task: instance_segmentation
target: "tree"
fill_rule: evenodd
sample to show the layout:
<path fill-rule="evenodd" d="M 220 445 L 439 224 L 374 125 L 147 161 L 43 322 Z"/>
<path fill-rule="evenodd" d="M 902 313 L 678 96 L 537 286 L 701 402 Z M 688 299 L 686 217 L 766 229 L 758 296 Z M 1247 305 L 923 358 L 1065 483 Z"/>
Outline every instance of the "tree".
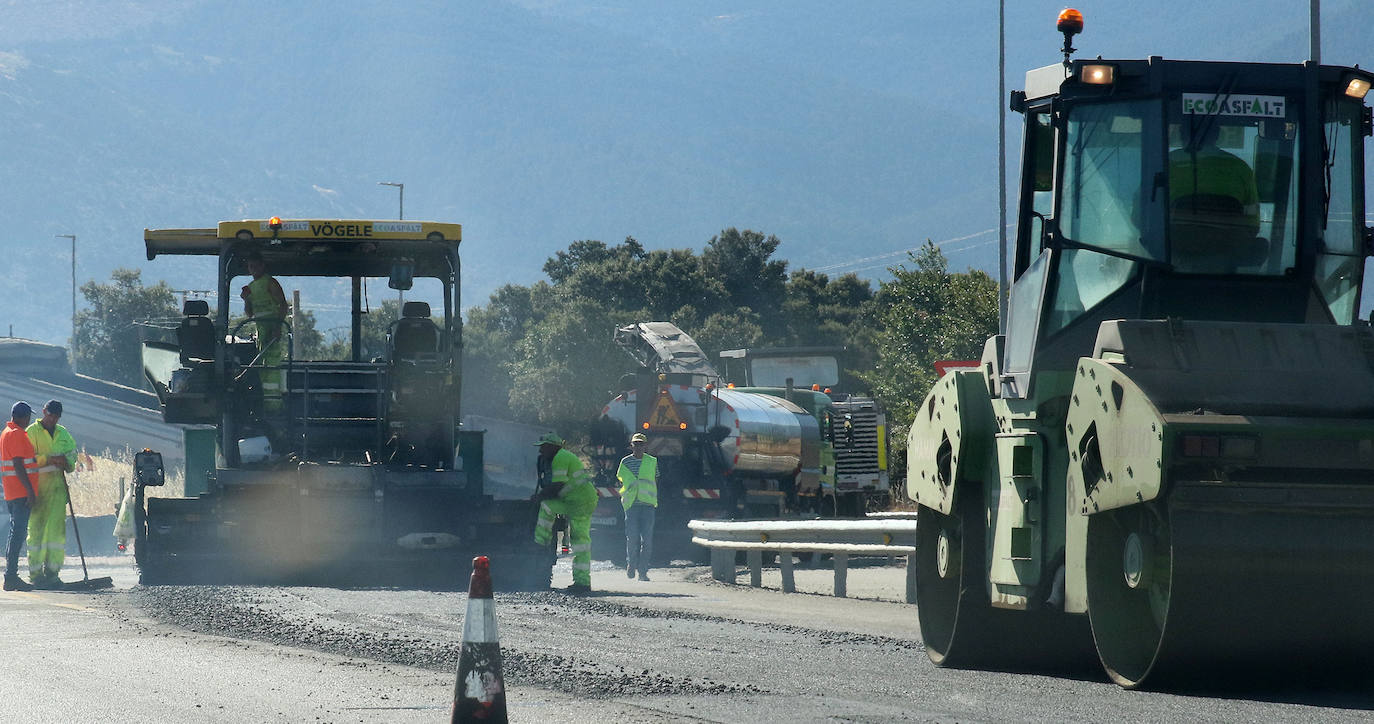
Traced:
<path fill-rule="evenodd" d="M 727 312 L 719 312 L 708 317 L 697 327 L 689 333 L 711 360 L 718 361 L 720 351 L 724 350 L 759 346 L 764 337 L 763 329 L 759 323 L 759 316 L 746 306 Z"/>
<path fill-rule="evenodd" d="M 361 360 L 367 360 L 382 357 L 386 354 L 386 339 L 391 327 L 400 317 L 400 303 L 394 299 L 388 299 L 366 311 L 362 318 L 360 339 L 361 343 Z M 328 344 L 324 349 L 324 357 L 328 359 L 341 360 L 352 359 L 351 333 L 337 333 L 332 335 Z"/>
<path fill-rule="evenodd" d="M 647 251 L 632 237 L 613 247 L 596 240 L 578 240 L 546 261 L 544 269 L 550 280 L 529 287 L 509 285 L 494 292 L 486 306 L 468 310 L 465 332 L 464 409 L 558 426 L 571 435 L 604 405 L 620 377 L 635 364 L 612 342 L 613 329 L 633 322 L 669 320 L 691 335 L 713 360 L 722 349 L 787 345 L 846 345 L 859 351 L 849 357 L 870 361 L 872 292 L 868 283 L 850 275 L 834 279 L 810 271 L 787 277 L 787 262 L 772 258 L 780 243 L 777 237 L 729 228 L 710 240 L 701 255 L 689 249 Z M 858 389 L 846 369 L 846 388 Z"/>
<path fill-rule="evenodd" d="M 85 374 L 133 387 L 143 387 L 145 383 L 142 368 L 142 342 L 146 340 L 170 341 L 180 318 L 174 293 L 164 281 L 148 287 L 143 284 L 140 270 L 120 268 L 113 270 L 110 283 L 87 282 L 79 288 L 88 306 L 78 311 L 75 331 L 78 369 Z"/>
<path fill-rule="evenodd" d="M 905 431 L 937 377 L 934 361 L 946 359 L 978 359 L 987 338 L 997 333 L 998 317 L 997 285 L 986 273 L 972 269 L 963 273 L 949 273 L 944 255 L 928 240 L 918 254 L 908 254 L 910 269 L 905 264 L 889 269 L 895 278 L 882 284 L 877 297 L 877 363 L 872 372 L 862 376 L 871 384 L 875 394 L 888 408 L 895 448 L 904 448 Z"/>
<path fill-rule="evenodd" d="M 787 261 L 771 259 L 781 242 L 777 237 L 749 230 L 740 231 L 731 226 L 709 241 L 701 257 L 702 265 L 708 277 L 714 278 L 724 285 L 726 293 L 733 304 L 750 308 L 759 312 L 766 334 L 775 335 L 780 332 L 781 315 L 778 310 L 787 280 Z"/>
<path fill-rule="evenodd" d="M 632 315 L 610 309 L 593 299 L 574 299 L 553 308 L 517 345 L 515 360 L 510 364 L 512 386 L 509 398 L 511 411 L 519 419 L 531 420 L 563 430 L 568 435 L 575 434 L 605 404 L 625 366 L 625 356 L 611 341 L 611 333 L 616 327 L 635 321 Z"/>
<path fill-rule="evenodd" d="M 513 385 L 512 368 L 518 353 L 517 346 L 524 339 L 529 328 L 543 318 L 543 302 L 551 293 L 548 283 L 541 282 L 531 287 L 510 284 L 503 286 L 491 295 L 487 305 L 469 308 L 463 331 L 463 362 L 462 395 L 464 412 L 500 417 L 510 417 L 510 396 Z"/>
<path fill-rule="evenodd" d="M 627 237 L 621 245 L 610 249 L 603 241 L 587 240 L 576 241 L 570 244 L 567 251 L 559 251 L 544 264 L 543 270 L 554 284 L 560 284 L 572 277 L 580 268 L 614 259 L 632 259 L 644 257 L 644 247 L 632 237 Z"/>
<path fill-rule="evenodd" d="M 326 346 L 323 333 L 318 330 L 314 313 L 306 310 L 294 310 L 291 318 L 292 352 L 295 359 L 313 360 L 326 358 Z"/>

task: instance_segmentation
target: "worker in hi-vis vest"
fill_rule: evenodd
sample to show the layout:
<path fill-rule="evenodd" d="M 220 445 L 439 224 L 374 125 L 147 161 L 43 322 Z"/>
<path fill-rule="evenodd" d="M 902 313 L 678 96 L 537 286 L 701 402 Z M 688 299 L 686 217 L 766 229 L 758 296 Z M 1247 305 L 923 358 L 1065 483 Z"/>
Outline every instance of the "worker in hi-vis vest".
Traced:
<path fill-rule="evenodd" d="M 259 361 L 263 366 L 259 378 L 261 382 L 264 408 L 268 410 L 281 409 L 284 377 L 280 368 L 286 358 L 286 342 L 282 337 L 282 328 L 290 307 L 285 298 L 283 289 L 278 281 L 267 273 L 264 260 L 259 252 L 251 252 L 246 259 L 247 269 L 253 278 L 242 290 L 241 295 L 244 301 L 246 315 L 255 320 L 259 353 Z"/>
<path fill-rule="evenodd" d="M 1222 129 L 1217 116 L 1189 116 L 1180 126 L 1183 145 L 1168 154 L 1168 176 L 1170 211 L 1170 237 L 1175 261 L 1184 260 L 1188 271 L 1231 272 L 1235 267 L 1257 264 L 1268 250 L 1268 243 L 1257 237 L 1260 226 L 1260 205 L 1255 172 L 1245 160 L 1221 148 L 1218 141 Z"/>
<path fill-rule="evenodd" d="M 66 428 L 58 423 L 63 411 L 62 402 L 50 399 L 42 408 L 43 416 L 28 426 L 26 432 L 35 449 L 37 469 L 36 499 L 31 513 L 27 539 L 29 576 L 34 588 L 60 588 L 62 584 L 59 575 L 65 555 L 66 510 L 69 493 L 66 478 L 67 471 L 74 470 L 77 454 L 76 443 Z"/>
<path fill-rule="evenodd" d="M 34 447 L 26 432 L 32 420 L 32 410 L 28 403 L 20 401 L 13 404 L 11 418 L 0 435 L 0 476 L 3 480 L 3 489 L 10 520 L 5 556 L 5 571 L 3 581 L 3 591 L 30 591 L 33 587 L 18 576 L 17 568 L 19 555 L 27 537 L 29 517 L 34 503 L 38 467 Z"/>
<path fill-rule="evenodd" d="M 592 515 L 597 505 L 598 495 L 579 458 L 564 448 L 564 440 L 552 431 L 541 436 L 534 444 L 539 447 L 539 466 L 549 470 L 549 485 L 537 491 L 535 497 L 541 500 L 537 524 L 534 535 L 536 542 L 542 545 L 550 543 L 555 518 L 559 515 L 567 515 L 573 555 L 572 573 L 574 583 L 565 590 L 570 593 L 590 593 L 591 549 L 590 525 Z"/>
<path fill-rule="evenodd" d="M 657 499 L 657 487 L 656 483 L 657 463 L 656 458 L 645 453 L 648 438 L 642 433 L 635 433 L 630 440 L 631 453 L 622 459 L 616 477 L 621 482 L 620 497 L 625 513 L 625 527 L 627 543 L 627 577 L 634 578 L 637 570 L 640 581 L 650 581 L 647 572 L 650 566 Z"/>

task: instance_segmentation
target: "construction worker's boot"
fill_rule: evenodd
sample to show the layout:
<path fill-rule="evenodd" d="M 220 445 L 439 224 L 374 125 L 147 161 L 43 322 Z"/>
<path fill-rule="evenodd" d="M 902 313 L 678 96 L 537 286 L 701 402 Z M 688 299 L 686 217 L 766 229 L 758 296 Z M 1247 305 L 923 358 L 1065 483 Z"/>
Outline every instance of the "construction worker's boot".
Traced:
<path fill-rule="evenodd" d="M 3 590 L 10 591 L 32 591 L 34 587 L 17 575 L 8 574 L 4 576 L 3 586 Z"/>

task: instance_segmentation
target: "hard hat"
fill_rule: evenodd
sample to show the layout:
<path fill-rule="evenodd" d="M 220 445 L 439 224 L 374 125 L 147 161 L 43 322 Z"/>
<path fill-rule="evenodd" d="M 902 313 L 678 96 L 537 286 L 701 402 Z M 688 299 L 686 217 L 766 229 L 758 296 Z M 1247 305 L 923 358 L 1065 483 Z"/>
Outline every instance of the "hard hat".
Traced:
<path fill-rule="evenodd" d="M 635 433 L 630 439 L 630 443 L 641 442 L 647 442 L 647 436 L 642 433 Z"/>
<path fill-rule="evenodd" d="M 550 444 L 561 447 L 565 444 L 564 440 L 554 432 L 548 432 L 540 436 L 533 446 L 541 446 L 545 444 Z"/>

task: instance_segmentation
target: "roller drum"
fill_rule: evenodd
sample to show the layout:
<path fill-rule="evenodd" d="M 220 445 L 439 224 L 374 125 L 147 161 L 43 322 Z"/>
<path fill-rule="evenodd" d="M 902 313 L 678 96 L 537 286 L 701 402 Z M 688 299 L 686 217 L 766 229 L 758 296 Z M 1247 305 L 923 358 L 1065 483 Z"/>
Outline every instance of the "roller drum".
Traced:
<path fill-rule="evenodd" d="M 1374 638 L 1374 518 L 1374 489 L 1368 486 L 1183 484 L 1175 484 L 1166 499 L 1089 516 L 1087 571 L 1089 613 L 1099 654 L 1111 678 L 1125 687 L 1186 687 L 1232 683 L 1243 684 L 1295 677 L 1326 683 L 1368 670 Z"/>

